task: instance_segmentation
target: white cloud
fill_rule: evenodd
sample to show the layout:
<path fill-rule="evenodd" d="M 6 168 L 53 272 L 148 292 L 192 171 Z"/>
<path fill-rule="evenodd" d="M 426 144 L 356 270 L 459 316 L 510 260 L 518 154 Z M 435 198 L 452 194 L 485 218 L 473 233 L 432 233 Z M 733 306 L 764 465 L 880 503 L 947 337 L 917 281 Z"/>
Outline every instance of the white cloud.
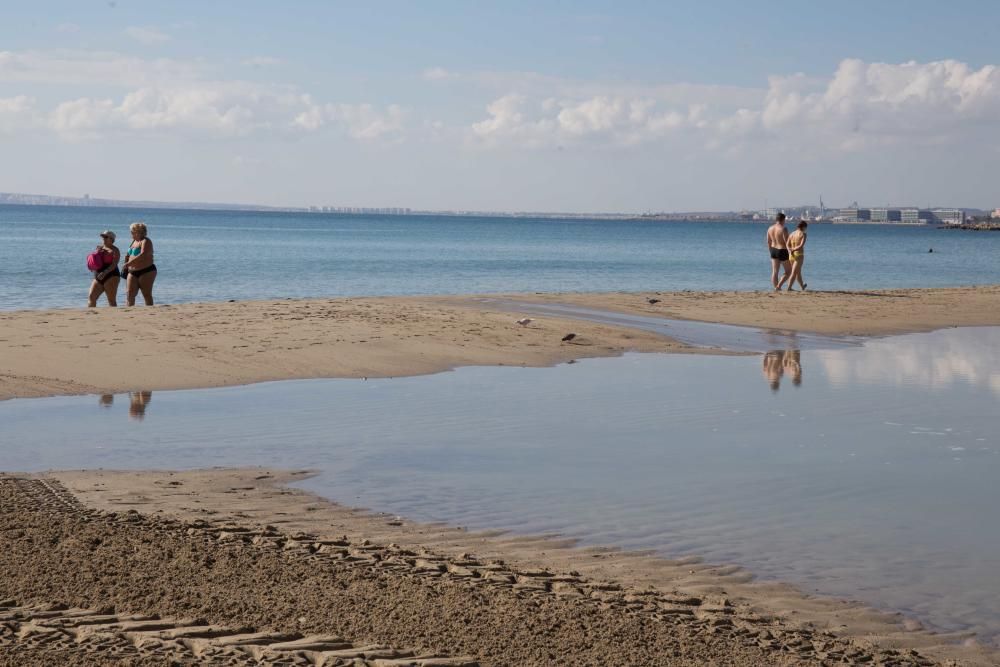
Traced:
<path fill-rule="evenodd" d="M 12 131 L 36 123 L 35 99 L 24 95 L 20 95 L 9 98 L 0 98 L 0 132 Z"/>
<path fill-rule="evenodd" d="M 516 145 L 531 147 L 576 141 L 608 146 L 622 146 L 661 141 L 674 136 L 694 137 L 705 146 L 727 150 L 757 141 L 788 150 L 799 150 L 807 142 L 817 150 L 854 150 L 896 142 L 939 144 L 964 138 L 995 136 L 1000 132 L 1000 67 L 988 65 L 977 70 L 957 61 L 891 64 L 843 60 L 831 77 L 819 78 L 799 74 L 769 77 L 767 88 L 757 90 L 686 84 L 654 85 L 588 83 L 554 79 L 531 73 L 475 75 L 478 82 L 488 86 L 507 84 L 511 91 L 494 99 L 487 107 L 487 118 L 471 124 L 471 134 L 489 145 Z"/>
<path fill-rule="evenodd" d="M 438 81 L 457 78 L 457 75 L 441 67 L 433 67 L 424 70 L 422 74 L 423 78 L 430 81 Z"/>
<path fill-rule="evenodd" d="M 925 63 L 908 62 L 900 64 L 868 63 L 853 58 L 842 61 L 830 80 L 820 81 L 802 76 L 772 77 L 760 109 L 743 109 L 722 121 L 720 127 L 740 126 L 746 134 L 756 133 L 773 141 L 811 139 L 826 147 L 850 150 L 896 142 L 919 143 L 940 143 L 961 138 L 987 124 L 1000 132 L 1000 69 L 990 64 L 976 71 L 964 63 L 950 60 Z"/>
<path fill-rule="evenodd" d="M 489 118 L 473 124 L 471 128 L 474 136 L 489 145 L 495 145 L 514 142 L 530 147 L 585 142 L 619 146 L 628 145 L 663 137 L 681 128 L 697 126 L 702 108 L 669 109 L 650 99 L 598 96 L 580 100 L 561 100 L 547 98 L 540 101 L 527 99 L 524 95 L 510 94 L 493 101 L 487 108 Z"/>
<path fill-rule="evenodd" d="M 215 82 L 205 85 L 192 85 L 181 87 L 144 87 L 127 93 L 120 100 L 81 98 L 58 105 L 49 117 L 49 127 L 68 139 L 91 138 L 105 132 L 143 132 L 150 133 L 173 131 L 204 133 L 222 136 L 243 136 L 257 130 L 285 128 L 301 107 L 300 96 L 280 90 L 254 86 L 249 84 Z"/>
<path fill-rule="evenodd" d="M 153 27 L 131 26 L 124 31 L 127 36 L 140 43 L 147 45 L 153 45 L 165 43 L 172 38 L 168 35 Z"/>
<path fill-rule="evenodd" d="M 106 52 L 68 51 L 0 51 L 0 82 L 60 85 L 111 86 L 124 89 L 119 96 L 85 96 L 59 101 L 49 111 L 13 112 L 13 103 L 6 100 L 0 108 L 4 127 L 43 125 L 68 140 L 92 139 L 110 133 L 153 133 L 175 132 L 232 137 L 263 131 L 278 133 L 314 131 L 326 126 L 361 141 L 401 138 L 405 113 L 397 104 L 379 107 L 368 104 L 318 103 L 292 86 L 210 78 L 215 69 L 206 64 L 164 59 L 143 59 Z M 274 64 L 278 60 L 259 56 L 246 61 L 250 64 Z M 14 98 L 21 105 L 30 98 Z"/>
<path fill-rule="evenodd" d="M 305 131 L 316 131 L 326 126 L 332 126 L 345 132 L 350 136 L 358 140 L 399 139 L 404 129 L 405 111 L 397 105 L 389 105 L 383 109 L 379 109 L 370 104 L 330 104 L 320 105 L 313 103 L 308 96 L 303 96 L 308 107 L 296 116 L 292 124 Z"/>

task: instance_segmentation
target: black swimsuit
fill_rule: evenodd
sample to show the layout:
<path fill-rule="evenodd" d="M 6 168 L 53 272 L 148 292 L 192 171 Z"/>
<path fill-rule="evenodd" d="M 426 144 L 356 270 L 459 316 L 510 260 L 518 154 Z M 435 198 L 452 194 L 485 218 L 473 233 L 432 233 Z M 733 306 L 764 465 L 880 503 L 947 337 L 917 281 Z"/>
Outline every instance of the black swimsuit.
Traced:
<path fill-rule="evenodd" d="M 117 266 L 112 271 L 108 272 L 103 278 L 97 277 L 95 274 L 95 280 L 100 284 L 104 284 L 108 278 L 113 277 L 122 277 Z"/>
<path fill-rule="evenodd" d="M 129 274 L 137 278 L 147 273 L 157 271 L 155 263 L 145 268 L 138 270 L 129 270 Z"/>
<path fill-rule="evenodd" d="M 777 260 L 782 261 L 789 261 L 789 253 L 787 248 L 781 248 L 769 247 L 770 253 L 770 257 Z"/>

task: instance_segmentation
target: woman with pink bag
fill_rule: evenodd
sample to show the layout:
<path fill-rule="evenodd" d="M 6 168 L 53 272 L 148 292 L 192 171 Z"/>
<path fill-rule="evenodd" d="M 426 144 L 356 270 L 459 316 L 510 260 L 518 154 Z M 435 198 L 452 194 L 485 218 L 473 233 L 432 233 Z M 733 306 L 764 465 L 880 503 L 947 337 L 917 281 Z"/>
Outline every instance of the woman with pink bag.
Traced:
<path fill-rule="evenodd" d="M 117 292 L 121 275 L 118 268 L 121 252 L 114 244 L 116 236 L 112 230 L 105 230 L 100 235 L 103 241 L 87 258 L 87 265 L 94 275 L 88 298 L 88 307 L 96 307 L 97 301 L 101 294 L 105 294 L 110 307 L 117 307 Z"/>

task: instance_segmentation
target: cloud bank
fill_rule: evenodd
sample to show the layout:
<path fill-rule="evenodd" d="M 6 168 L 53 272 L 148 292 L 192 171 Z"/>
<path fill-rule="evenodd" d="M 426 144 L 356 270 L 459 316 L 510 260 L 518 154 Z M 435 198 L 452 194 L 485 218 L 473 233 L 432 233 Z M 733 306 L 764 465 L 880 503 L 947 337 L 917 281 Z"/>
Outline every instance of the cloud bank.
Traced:
<path fill-rule="evenodd" d="M 655 87 L 630 94 L 602 94 L 550 97 L 509 92 L 486 105 L 486 117 L 470 125 L 471 135 L 485 146 L 517 146 L 530 148 L 569 143 L 619 147 L 661 142 L 675 136 L 697 137 L 709 148 L 728 148 L 746 144 L 787 143 L 790 148 L 809 141 L 828 149 L 847 151 L 902 141 L 935 144 L 958 140 L 982 133 L 985 128 L 1000 130 L 1000 68 L 991 64 L 976 70 L 959 61 L 889 64 L 847 59 L 826 79 L 796 75 L 771 77 L 753 105 L 737 104 L 737 94 L 727 101 L 724 94 L 698 100 L 696 87 L 689 91 L 687 104 L 680 104 Z"/>
<path fill-rule="evenodd" d="M 135 57 L 108 51 L 0 51 L 0 82 L 15 93 L 0 99 L 0 130 L 49 131 L 66 140 L 88 139 L 111 133 L 186 133 L 228 138 L 264 133 L 303 134 L 330 132 L 361 141 L 399 141 L 446 136 L 464 139 L 464 145 L 481 149 L 533 150 L 560 145 L 624 151 L 644 146 L 678 147 L 690 151 L 723 151 L 765 147 L 784 151 L 849 152 L 890 145 L 949 145 L 965 142 L 1000 150 L 1000 69 L 992 64 L 977 69 L 959 61 L 872 63 L 846 58 L 829 76 L 773 75 L 760 89 L 694 84 L 645 84 L 565 80 L 534 73 L 463 73 L 432 66 L 418 74 L 428 98 L 412 105 L 397 101 L 374 105 L 364 100 L 326 99 L 287 83 L 250 82 L 224 77 L 221 66 L 203 61 Z M 443 124 L 434 108 L 435 97 L 445 87 L 449 100 L 462 99 L 451 121 Z M 153 29 L 132 26 L 130 36 L 146 43 L 161 43 L 169 37 Z M 255 69 L 280 63 L 276 58 L 257 56 L 240 62 Z M 63 98 L 24 94 L 21 87 L 44 86 Z"/>

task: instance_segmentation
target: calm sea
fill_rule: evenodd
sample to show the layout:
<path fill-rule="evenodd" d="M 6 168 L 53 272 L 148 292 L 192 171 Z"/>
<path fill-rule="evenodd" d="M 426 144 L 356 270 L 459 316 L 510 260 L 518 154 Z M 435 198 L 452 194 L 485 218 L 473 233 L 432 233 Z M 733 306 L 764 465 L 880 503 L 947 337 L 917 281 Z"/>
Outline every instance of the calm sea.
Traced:
<path fill-rule="evenodd" d="M 766 224 L 418 216 L 394 217 L 221 211 L 0 206 L 0 310 L 84 306 L 90 278 L 84 262 L 104 228 L 116 231 L 122 248 L 128 245 L 128 223 L 143 219 L 155 243 L 158 277 L 155 292 L 162 303 L 294 297 L 552 291 L 739 290 L 769 288 L 769 263 L 763 242 Z M 827 225 L 811 226 L 805 278 L 813 289 L 829 290 L 1000 284 L 1000 235 L 922 227 Z"/>

